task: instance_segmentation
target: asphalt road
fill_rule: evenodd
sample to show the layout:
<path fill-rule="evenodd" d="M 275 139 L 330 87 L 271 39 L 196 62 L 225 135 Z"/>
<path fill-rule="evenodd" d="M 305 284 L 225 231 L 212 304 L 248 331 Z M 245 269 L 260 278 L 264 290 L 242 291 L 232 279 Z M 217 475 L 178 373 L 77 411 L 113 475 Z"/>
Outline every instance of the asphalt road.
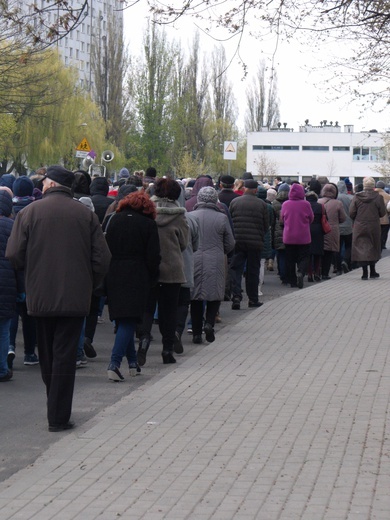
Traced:
<path fill-rule="evenodd" d="M 67 433 L 49 433 L 47 429 L 46 410 L 46 399 L 44 387 L 40 374 L 39 366 L 23 366 L 23 344 L 19 328 L 14 365 L 14 376 L 12 381 L 1 384 L 0 415 L 1 419 L 0 442 L 1 447 L 0 462 L 0 481 L 5 480 L 19 470 L 31 464 L 54 442 Z M 98 357 L 88 361 L 88 366 L 77 370 L 72 419 L 76 422 L 77 428 L 81 429 L 86 428 L 86 422 L 96 420 L 99 413 L 131 392 L 142 391 L 143 386 L 153 383 L 157 378 L 165 376 L 169 371 L 175 370 L 176 365 L 163 365 L 161 358 L 161 343 L 157 325 L 152 326 L 154 339 L 148 353 L 147 361 L 139 376 L 130 378 L 123 369 L 126 380 L 122 383 L 114 383 L 107 380 L 106 371 L 114 338 L 113 325 L 109 322 L 106 308 L 104 314 L 105 324 L 98 324 L 94 344 Z M 266 272 L 261 301 L 266 302 L 294 291 L 298 294 L 300 290 L 282 286 L 276 272 Z M 230 302 L 222 302 L 221 307 L 221 323 L 216 325 L 216 341 L 218 341 L 218 330 L 235 324 L 246 314 L 254 309 L 248 309 L 245 299 L 240 311 L 232 311 Z M 212 345 L 192 345 L 192 336 L 183 332 L 184 355 L 175 355 L 178 362 L 203 348 L 212 348 Z"/>

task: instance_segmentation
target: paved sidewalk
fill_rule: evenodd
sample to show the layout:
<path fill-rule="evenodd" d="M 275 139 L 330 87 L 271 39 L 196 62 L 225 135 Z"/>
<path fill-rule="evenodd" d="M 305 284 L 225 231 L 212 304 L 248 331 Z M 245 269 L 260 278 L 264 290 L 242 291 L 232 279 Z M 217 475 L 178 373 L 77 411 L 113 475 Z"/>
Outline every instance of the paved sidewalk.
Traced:
<path fill-rule="evenodd" d="M 35 463 L 0 484 L 1 519 L 78 520 L 151 519 L 282 520 L 390 520 L 390 337 L 388 333 L 388 320 L 390 309 L 390 257 L 378 262 L 379 280 L 361 281 L 361 270 L 292 292 L 251 312 L 244 312 L 241 323 L 223 329 L 213 344 L 200 347 L 199 353 L 173 366 L 164 377 L 135 391 L 74 432 L 59 434 L 59 440 Z"/>

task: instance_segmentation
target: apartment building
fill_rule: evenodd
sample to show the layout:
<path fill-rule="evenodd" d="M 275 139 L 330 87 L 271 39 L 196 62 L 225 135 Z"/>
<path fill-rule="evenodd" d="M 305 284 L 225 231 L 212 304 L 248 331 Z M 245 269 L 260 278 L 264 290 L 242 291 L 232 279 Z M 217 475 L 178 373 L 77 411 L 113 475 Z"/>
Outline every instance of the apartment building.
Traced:
<path fill-rule="evenodd" d="M 55 44 L 63 58 L 65 65 L 74 67 L 79 71 L 80 85 L 89 90 L 93 90 L 94 76 L 93 78 L 92 55 L 94 46 L 99 48 L 99 54 L 104 57 L 107 47 L 108 30 L 111 22 L 115 30 L 115 36 L 122 38 L 123 34 L 123 3 L 119 0 L 89 0 L 87 9 L 83 13 L 77 27 L 61 39 Z M 22 11 L 27 14 L 33 14 L 35 5 L 40 8 L 47 8 L 47 4 L 46 0 L 37 0 L 30 2 L 19 0 L 19 6 Z M 60 9 L 52 9 L 46 13 L 48 26 L 52 24 L 60 17 L 62 13 Z M 81 0 L 73 0 L 71 3 L 73 9 L 79 9 L 85 2 Z M 38 19 L 34 21 L 38 24 Z"/>
<path fill-rule="evenodd" d="M 299 132 L 280 124 L 275 128 L 269 129 L 265 128 L 260 132 L 252 132 L 247 135 L 247 168 L 257 179 L 268 175 L 261 169 L 275 169 L 275 175 L 281 175 L 285 180 L 289 179 L 305 182 L 313 176 L 327 176 L 331 182 L 336 182 L 341 178 L 349 177 L 353 184 L 358 184 L 365 176 L 382 177 L 374 168 L 387 160 L 386 143 L 390 143 L 390 134 L 378 132 L 374 129 L 368 132 L 354 132 L 354 125 L 346 125 L 342 126 L 338 123 L 323 121 L 317 126 L 313 126 L 307 121 L 305 125 L 299 127 Z"/>

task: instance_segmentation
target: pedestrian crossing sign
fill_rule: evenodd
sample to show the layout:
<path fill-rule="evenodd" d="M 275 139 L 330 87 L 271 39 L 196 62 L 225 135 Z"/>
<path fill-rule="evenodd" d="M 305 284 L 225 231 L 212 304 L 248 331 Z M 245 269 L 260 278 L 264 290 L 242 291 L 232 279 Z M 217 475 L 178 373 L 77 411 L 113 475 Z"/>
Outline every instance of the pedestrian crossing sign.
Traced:
<path fill-rule="evenodd" d="M 76 151 L 89 152 L 91 151 L 91 148 L 86 138 L 84 138 L 78 145 L 76 148 Z"/>

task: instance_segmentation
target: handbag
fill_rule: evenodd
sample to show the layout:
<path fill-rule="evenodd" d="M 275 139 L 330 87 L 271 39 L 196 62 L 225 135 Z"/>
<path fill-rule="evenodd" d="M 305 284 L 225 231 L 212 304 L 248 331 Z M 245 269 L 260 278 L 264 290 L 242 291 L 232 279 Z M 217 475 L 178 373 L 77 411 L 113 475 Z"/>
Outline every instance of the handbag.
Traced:
<path fill-rule="evenodd" d="M 327 233 L 331 232 L 331 227 L 328 221 L 325 208 L 325 205 L 323 205 L 322 208 L 322 214 L 321 221 L 322 229 L 324 234 L 329 234 Z"/>

